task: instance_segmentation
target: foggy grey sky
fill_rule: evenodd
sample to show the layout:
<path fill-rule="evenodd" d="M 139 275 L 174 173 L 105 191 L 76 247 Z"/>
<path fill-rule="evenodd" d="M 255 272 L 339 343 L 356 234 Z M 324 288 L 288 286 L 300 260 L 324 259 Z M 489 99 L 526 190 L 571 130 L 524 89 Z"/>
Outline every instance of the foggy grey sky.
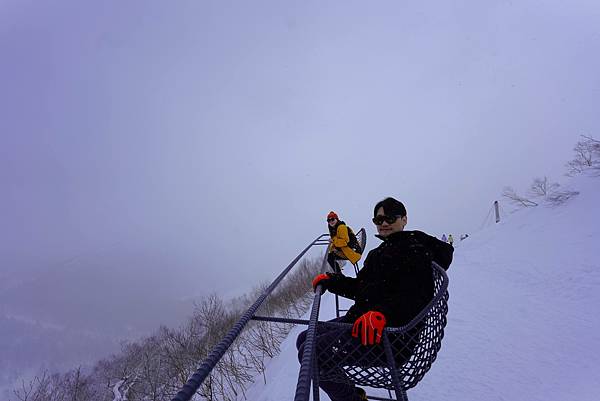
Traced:
<path fill-rule="evenodd" d="M 439 236 L 444 232 L 458 234 L 476 231 L 506 184 L 523 191 L 534 177 L 546 175 L 559 182 L 581 133 L 598 137 L 600 93 L 600 4 L 596 1 L 550 1 L 370 2 L 341 2 L 105 1 L 101 2 L 4 0 L 0 4 L 0 221 L 0 270 L 58 267 L 66 260 L 116 249 L 141 249 L 140 266 L 128 266 L 158 277 L 174 276 L 164 283 L 188 293 L 196 286 L 222 291 L 271 279 L 312 239 L 326 230 L 325 215 L 333 209 L 354 228 L 367 227 L 371 247 L 376 243 L 371 219 L 373 205 L 387 195 L 405 201 L 409 215 L 408 229 L 420 229 Z"/>

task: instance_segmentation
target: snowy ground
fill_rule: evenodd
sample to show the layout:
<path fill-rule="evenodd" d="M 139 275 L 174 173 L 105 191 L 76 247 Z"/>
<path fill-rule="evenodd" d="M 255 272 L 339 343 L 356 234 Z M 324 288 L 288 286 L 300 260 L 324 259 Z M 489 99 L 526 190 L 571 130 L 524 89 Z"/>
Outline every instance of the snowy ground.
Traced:
<path fill-rule="evenodd" d="M 464 401 L 502 400 L 521 401 L 594 401 L 600 399 L 600 289 L 600 265 L 597 248 L 600 243 L 599 214 L 597 208 L 600 203 L 600 178 L 577 177 L 570 182 L 571 188 L 581 192 L 579 196 L 559 208 L 542 206 L 517 212 L 501 223 L 472 234 L 469 238 L 457 244 L 454 261 L 449 271 L 450 283 L 449 320 L 441 351 L 431 370 L 416 388 L 407 392 L 411 401 L 459 400 Z M 246 393 L 247 400 L 276 401 L 293 399 L 299 368 L 296 357 L 295 338 L 304 327 L 296 327 L 282 346 L 282 353 L 268 365 L 266 385 L 261 377 Z M 333 295 L 327 294 L 323 300 L 321 319 L 327 319 L 334 315 Z M 386 394 L 368 388 L 367 394 Z"/>

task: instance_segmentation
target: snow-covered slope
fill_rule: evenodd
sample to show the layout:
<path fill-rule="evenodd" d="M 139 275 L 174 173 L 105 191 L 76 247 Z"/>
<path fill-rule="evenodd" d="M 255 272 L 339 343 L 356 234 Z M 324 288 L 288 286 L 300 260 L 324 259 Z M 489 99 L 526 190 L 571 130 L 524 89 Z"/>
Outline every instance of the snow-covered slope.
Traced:
<path fill-rule="evenodd" d="M 442 348 L 431 370 L 416 388 L 408 392 L 410 401 L 437 400 L 485 401 L 491 400 L 532 401 L 599 400 L 600 396 L 600 265 L 597 248 L 600 244 L 599 213 L 596 209 L 600 203 L 600 178 L 576 177 L 568 185 L 581 194 L 560 207 L 541 206 L 516 212 L 503 222 L 471 235 L 467 240 L 457 243 L 454 261 L 449 271 L 450 283 L 449 320 Z M 261 379 L 250 388 L 246 399 L 260 401 L 291 399 L 295 391 L 299 365 L 296 358 L 295 337 L 305 327 L 296 327 L 283 345 L 281 355 L 270 362 L 265 383 Z M 333 315 L 333 295 L 326 294 L 320 317 L 325 319 Z M 372 389 L 366 389 L 369 394 L 386 394 Z"/>

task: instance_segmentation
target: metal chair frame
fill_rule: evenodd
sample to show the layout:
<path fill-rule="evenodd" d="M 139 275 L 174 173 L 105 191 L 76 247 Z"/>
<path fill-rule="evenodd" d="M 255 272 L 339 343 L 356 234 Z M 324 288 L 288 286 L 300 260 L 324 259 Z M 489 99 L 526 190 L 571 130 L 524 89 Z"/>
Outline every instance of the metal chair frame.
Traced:
<path fill-rule="evenodd" d="M 436 358 L 441 345 L 447 320 L 448 304 L 448 278 L 444 270 L 435 261 L 432 265 L 432 273 L 434 277 L 434 294 L 432 300 L 407 325 L 393 328 L 389 327 L 384 329 L 382 345 L 366 348 L 355 339 L 351 339 L 349 335 L 352 325 L 348 323 L 332 322 L 317 322 L 317 326 L 328 328 L 327 335 L 329 343 L 325 345 L 328 351 L 319 353 L 319 357 L 314 357 L 311 368 L 314 386 L 315 379 L 351 383 L 362 386 L 387 389 L 391 398 L 369 397 L 369 399 L 393 400 L 391 390 L 395 390 L 396 400 L 408 401 L 406 391 L 417 385 L 431 367 Z M 324 345 L 320 343 L 321 351 Z"/>

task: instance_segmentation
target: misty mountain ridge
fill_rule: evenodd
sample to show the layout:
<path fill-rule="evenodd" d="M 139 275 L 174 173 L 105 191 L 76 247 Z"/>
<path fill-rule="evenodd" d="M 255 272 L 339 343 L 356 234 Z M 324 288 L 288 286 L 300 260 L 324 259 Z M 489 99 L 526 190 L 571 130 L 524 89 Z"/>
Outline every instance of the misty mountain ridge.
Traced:
<path fill-rule="evenodd" d="M 156 318 L 163 319 L 160 323 L 172 325 L 187 315 L 182 310 L 182 302 L 178 300 L 178 294 L 164 290 L 173 286 L 166 282 L 168 261 L 155 258 L 147 254 L 127 254 L 117 250 L 92 259 L 81 258 L 63 267 L 44 272 L 36 277 L 4 289 L 0 293 L 0 312 L 67 328 L 87 329 L 104 331 L 114 329 L 114 335 L 127 329 L 142 332 L 156 328 Z M 188 311 L 191 311 L 191 302 L 187 301 Z M 147 263 L 148 259 L 153 259 L 153 263 Z"/>
<path fill-rule="evenodd" d="M 175 327 L 182 323 L 192 312 L 194 303 L 200 296 L 189 292 L 190 285 L 178 285 L 184 276 L 183 267 L 168 269 L 173 263 L 167 256 L 150 248 L 136 247 L 132 250 L 118 244 L 99 252 L 90 252 L 90 256 L 79 256 L 56 266 L 23 272 L 4 271 L 0 291 L 0 390 L 19 377 L 29 377 L 44 369 L 51 371 L 64 371 L 80 365 L 90 366 L 97 360 L 120 350 L 122 341 L 137 339 L 148 335 L 160 325 Z"/>

